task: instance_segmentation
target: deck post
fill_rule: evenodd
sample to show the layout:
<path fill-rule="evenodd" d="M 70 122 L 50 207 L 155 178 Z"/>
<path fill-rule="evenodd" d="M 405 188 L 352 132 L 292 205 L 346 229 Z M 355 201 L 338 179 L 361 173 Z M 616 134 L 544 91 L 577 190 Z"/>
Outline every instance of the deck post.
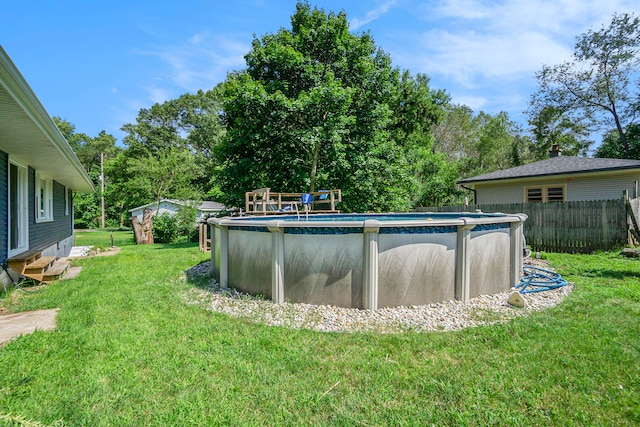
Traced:
<path fill-rule="evenodd" d="M 284 265 L 285 261 L 284 252 L 284 228 L 280 225 L 281 221 L 276 220 L 268 222 L 267 229 L 271 232 L 272 240 L 272 301 L 279 304 L 284 302 Z"/>
<path fill-rule="evenodd" d="M 363 230 L 364 239 L 363 270 L 363 309 L 376 310 L 378 307 L 378 287 L 379 283 L 378 266 L 379 249 L 378 245 L 379 231 L 379 222 L 376 220 L 365 220 Z"/>
<path fill-rule="evenodd" d="M 475 224 L 468 224 L 469 218 L 460 218 L 465 223 L 457 226 L 456 266 L 455 271 L 455 282 L 454 299 L 461 301 L 468 301 L 470 296 L 470 239 L 471 231 L 475 226 Z"/>

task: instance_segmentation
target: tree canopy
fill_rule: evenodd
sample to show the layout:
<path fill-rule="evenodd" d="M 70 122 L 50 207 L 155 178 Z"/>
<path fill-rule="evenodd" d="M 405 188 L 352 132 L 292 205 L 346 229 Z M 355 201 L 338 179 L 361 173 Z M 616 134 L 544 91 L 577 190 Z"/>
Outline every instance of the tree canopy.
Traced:
<path fill-rule="evenodd" d="M 106 165 L 123 150 L 116 145 L 116 138 L 102 130 L 97 137 L 91 137 L 83 133 L 76 133 L 75 125 L 59 117 L 53 117 L 54 122 L 62 134 L 69 143 L 92 181 L 97 192 L 89 194 L 74 193 L 74 224 L 80 228 L 89 228 L 98 227 L 101 223 L 101 180 L 105 179 L 102 174 L 101 161 Z M 114 206 L 108 204 L 109 208 L 105 216 L 115 218 L 120 217 L 120 211 Z"/>
<path fill-rule="evenodd" d="M 224 191 L 226 204 L 241 205 L 245 192 L 254 188 L 269 187 L 280 191 L 303 192 L 327 188 L 342 188 L 345 197 L 341 208 L 347 210 L 383 210 L 408 209 L 415 199 L 416 175 L 409 160 L 414 149 L 431 145 L 430 127 L 440 118 L 438 102 L 447 98 L 443 93 L 431 91 L 426 76 L 413 77 L 394 68 L 388 55 L 376 46 L 369 33 L 354 35 L 349 32 L 346 13 L 327 13 L 306 3 L 298 3 L 291 19 L 291 28 L 253 39 L 252 50 L 245 56 L 247 69 L 230 74 L 224 85 L 223 117 L 227 132 L 216 151 L 217 160 L 216 181 Z"/>
<path fill-rule="evenodd" d="M 127 133 L 124 139 L 126 149 L 109 164 L 110 185 L 108 192 L 112 197 L 111 203 L 117 206 L 121 206 L 123 210 L 152 202 L 159 203 L 162 198 L 174 198 L 186 200 L 202 200 L 216 194 L 216 187 L 212 180 L 212 172 L 215 166 L 213 152 L 224 132 L 220 119 L 220 104 L 218 88 L 207 91 L 199 91 L 194 94 L 185 94 L 179 97 L 140 111 L 135 124 L 125 124 L 122 129 Z"/>
<path fill-rule="evenodd" d="M 532 121 L 544 114 L 545 109 L 551 108 L 553 112 L 563 114 L 575 125 L 579 132 L 586 130 L 615 130 L 620 148 L 619 152 L 623 158 L 631 158 L 631 153 L 627 133 L 628 126 L 636 122 L 640 109 L 640 86 L 632 79 L 637 78 L 640 62 L 640 19 L 629 14 L 615 14 L 608 26 L 604 26 L 598 31 L 590 30 L 578 36 L 572 60 L 558 65 L 551 66 L 545 65 L 536 76 L 539 84 L 539 90 L 532 96 L 529 113 Z"/>

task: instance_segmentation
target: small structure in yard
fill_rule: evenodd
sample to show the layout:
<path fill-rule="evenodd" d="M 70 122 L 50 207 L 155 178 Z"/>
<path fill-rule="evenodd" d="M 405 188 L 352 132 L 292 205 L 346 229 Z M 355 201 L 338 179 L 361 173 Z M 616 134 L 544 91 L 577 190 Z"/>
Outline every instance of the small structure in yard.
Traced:
<path fill-rule="evenodd" d="M 154 214 L 161 215 L 165 213 L 172 215 L 176 215 L 181 208 L 190 207 L 194 208 L 196 211 L 196 216 L 194 219 L 194 223 L 205 219 L 212 216 L 216 216 L 222 212 L 226 212 L 227 208 L 223 204 L 212 201 L 194 202 L 171 199 L 161 199 L 159 203 L 157 202 L 149 203 L 129 210 L 130 214 L 130 217 L 137 217 L 138 221 L 142 222 L 145 209 L 149 209 L 153 211 Z"/>
<path fill-rule="evenodd" d="M 560 150 L 553 146 L 548 159 L 516 167 L 458 180 L 463 187 L 474 191 L 475 204 L 462 208 L 466 210 L 480 210 L 484 212 L 523 212 L 529 216 L 525 230 L 527 243 L 536 251 L 575 252 L 588 253 L 598 250 L 611 250 L 640 240 L 636 218 L 640 209 L 640 160 L 594 158 L 561 156 Z M 460 210 L 460 206 L 446 207 L 430 207 L 424 209 L 439 211 Z"/>
<path fill-rule="evenodd" d="M 203 251 L 203 234 L 207 231 L 203 229 L 203 225 L 209 217 L 217 216 L 229 210 L 223 204 L 212 201 L 194 202 L 169 199 L 161 199 L 160 202 L 149 203 L 129 210 L 132 226 L 137 244 L 152 244 L 153 240 L 152 229 L 154 217 L 166 214 L 173 216 L 177 215 L 180 209 L 191 208 L 195 209 L 195 213 L 194 224 L 198 224 L 199 232 L 200 247 Z"/>
<path fill-rule="evenodd" d="M 550 152 L 550 158 L 540 161 L 459 180 L 458 183 L 474 191 L 475 204 L 554 202 L 609 200 L 620 199 L 625 190 L 632 199 L 637 199 L 640 191 L 640 160 L 612 159 L 562 156 L 556 146 Z"/>

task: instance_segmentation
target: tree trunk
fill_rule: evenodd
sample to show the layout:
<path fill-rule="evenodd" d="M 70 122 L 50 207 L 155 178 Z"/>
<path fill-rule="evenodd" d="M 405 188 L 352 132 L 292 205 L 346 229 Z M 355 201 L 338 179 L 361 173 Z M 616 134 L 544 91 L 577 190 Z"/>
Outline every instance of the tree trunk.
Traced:
<path fill-rule="evenodd" d="M 137 244 L 141 244 L 143 243 L 142 236 L 142 228 L 137 216 L 132 216 L 130 219 L 132 226 L 135 238 L 136 245 Z"/>
<path fill-rule="evenodd" d="M 145 209 L 143 215 L 142 223 L 141 224 L 136 215 L 130 218 L 133 228 L 136 244 L 154 244 L 154 239 L 152 231 L 153 225 L 153 211 L 150 209 Z"/>
<path fill-rule="evenodd" d="M 147 208 L 144 210 L 142 224 L 143 243 L 148 244 L 153 244 L 154 242 L 153 229 L 152 231 L 153 225 L 153 210 Z"/>
<path fill-rule="evenodd" d="M 320 143 L 316 141 L 316 146 L 315 146 L 313 155 L 311 171 L 310 172 L 310 183 L 309 192 L 311 193 L 315 192 L 316 181 L 317 175 L 318 163 L 319 159 Z"/>

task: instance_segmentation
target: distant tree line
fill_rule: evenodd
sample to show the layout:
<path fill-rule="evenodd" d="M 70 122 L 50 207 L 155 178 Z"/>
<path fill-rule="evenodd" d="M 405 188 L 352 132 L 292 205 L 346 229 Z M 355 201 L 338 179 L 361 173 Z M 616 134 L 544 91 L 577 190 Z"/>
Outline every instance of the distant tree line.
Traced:
<path fill-rule="evenodd" d="M 640 159 L 640 93 L 637 80 L 640 61 L 640 23 L 633 15 L 614 15 L 608 26 L 578 36 L 572 61 L 544 68 L 536 75 L 540 87 L 531 97 L 528 129 L 524 129 L 503 112 L 494 115 L 452 103 L 446 91 L 432 88 L 428 76 L 398 69 L 369 33 L 349 33 L 346 13 L 326 12 L 301 1 L 291 19 L 291 27 L 254 38 L 251 51 L 246 54 L 246 68 L 229 74 L 220 85 L 140 110 L 135 123 L 124 125 L 123 147 L 118 146 L 114 137 L 103 132 L 94 138 L 76 133 L 73 124 L 56 117 L 57 123 L 99 190 L 101 178 L 105 180 L 105 192 L 75 196 L 75 220 L 78 227 L 96 227 L 100 220 L 100 198 L 104 195 L 109 226 L 128 225 L 128 209 L 166 198 L 219 201 L 229 206 L 243 207 L 245 191 L 265 187 L 284 192 L 307 192 L 341 187 L 344 200 L 340 207 L 343 211 L 402 211 L 421 206 L 460 203 L 466 194 L 456 184 L 456 180 L 543 159 L 554 143 L 568 155 L 586 156 L 593 143 L 589 138 L 593 131 L 604 131 L 604 138 L 595 156 Z M 104 176 L 100 174 L 102 152 Z"/>

